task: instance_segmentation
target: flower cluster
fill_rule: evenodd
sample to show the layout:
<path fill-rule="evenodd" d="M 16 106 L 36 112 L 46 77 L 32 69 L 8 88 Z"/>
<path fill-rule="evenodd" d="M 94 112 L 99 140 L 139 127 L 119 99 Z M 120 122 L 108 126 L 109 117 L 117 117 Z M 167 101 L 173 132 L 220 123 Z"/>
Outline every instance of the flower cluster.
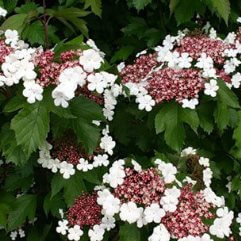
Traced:
<path fill-rule="evenodd" d="M 224 40 L 218 37 L 215 30 L 212 27 L 209 32 L 206 28 L 201 31 L 180 31 L 177 36 L 166 36 L 161 46 L 157 46 L 154 50 L 154 53 L 148 53 L 144 51 L 138 54 L 134 63 L 126 65 L 122 62 L 118 67 L 119 73 L 123 83 L 129 90 L 130 94 L 136 97 L 136 101 L 140 110 L 150 111 L 155 104 L 173 100 L 181 104 L 183 108 L 187 108 L 194 109 L 199 102 L 199 96 L 202 91 L 207 96 L 215 97 L 219 88 L 218 83 L 219 79 L 225 82 L 228 87 L 239 88 L 241 83 L 241 75 L 236 70 L 241 63 L 238 58 L 241 53 L 241 43 L 238 38 L 238 34 L 230 33 Z"/>
<path fill-rule="evenodd" d="M 0 54 L 1 52 L 0 62 L 2 71 L 0 75 L 0 86 L 12 86 L 21 82 L 22 80 L 24 89 L 23 94 L 31 104 L 43 99 L 44 89 L 48 86 L 52 86 L 52 97 L 56 106 L 61 106 L 66 109 L 69 105 L 69 102 L 76 96 L 83 95 L 103 106 L 103 114 L 108 120 L 112 120 L 114 113 L 114 108 L 117 103 L 116 99 L 122 91 L 122 87 L 115 83 L 117 76 L 107 72 L 99 70 L 104 61 L 104 54 L 96 46 L 92 40 L 88 40 L 86 44 L 87 49 L 83 50 L 70 50 L 62 53 L 59 58 L 55 55 L 54 50 L 45 50 L 41 47 L 37 48 L 33 48 L 19 39 L 18 31 L 7 30 L 0 39 Z"/>
<path fill-rule="evenodd" d="M 78 144 L 74 137 L 73 133 L 68 133 L 62 138 L 50 144 L 47 140 L 41 148 L 40 146 L 38 163 L 42 165 L 42 167 L 50 170 L 54 173 L 59 171 L 63 176 L 63 178 L 68 179 L 76 173 L 76 169 L 80 171 L 86 172 L 93 169 L 98 167 L 105 166 L 105 167 L 109 165 L 109 155 L 113 155 L 113 149 L 116 144 L 115 142 L 109 134 L 109 130 L 108 126 L 102 130 L 102 136 L 100 140 L 99 146 L 94 153 L 90 155 L 85 152 L 82 146 Z"/>
<path fill-rule="evenodd" d="M 79 240 L 83 233 L 83 227 L 88 225 L 89 229 L 88 235 L 91 241 L 98 241 L 102 240 L 105 232 L 110 230 L 115 227 L 115 220 L 119 220 L 132 224 L 136 224 L 139 229 L 152 222 L 157 225 L 149 237 L 148 241 L 168 241 L 172 239 L 180 241 L 213 241 L 212 237 L 223 238 L 228 238 L 231 234 L 231 226 L 234 214 L 225 206 L 224 197 L 219 197 L 212 191 L 211 186 L 212 173 L 210 166 L 209 159 L 204 157 L 200 157 L 195 149 L 190 147 L 185 149 L 181 153 L 181 157 L 187 161 L 191 158 L 196 159 L 197 163 L 202 169 L 202 175 L 204 188 L 199 190 L 195 186 L 196 181 L 189 177 L 184 179 L 178 178 L 178 170 L 173 164 L 165 162 L 159 159 L 154 160 L 155 166 L 143 170 L 139 163 L 134 160 L 127 160 L 121 159 L 114 162 L 107 173 L 103 177 L 103 186 L 97 186 L 93 194 L 84 194 L 79 197 L 71 208 L 66 213 L 66 218 L 59 222 L 57 232 L 67 235 L 69 240 Z M 208 223 L 203 221 L 208 219 Z"/>

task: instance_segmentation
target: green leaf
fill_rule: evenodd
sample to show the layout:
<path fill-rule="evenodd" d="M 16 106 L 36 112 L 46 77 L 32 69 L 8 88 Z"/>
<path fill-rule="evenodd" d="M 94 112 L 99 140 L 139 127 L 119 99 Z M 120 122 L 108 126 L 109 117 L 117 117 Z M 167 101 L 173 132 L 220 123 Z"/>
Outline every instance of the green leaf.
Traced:
<path fill-rule="evenodd" d="M 134 6 L 138 11 L 143 9 L 149 4 L 153 1 L 151 0 L 133 0 L 133 4 Z"/>
<path fill-rule="evenodd" d="M 49 114 L 43 102 L 39 102 L 29 106 L 19 111 L 17 115 L 15 115 L 11 122 L 11 129 L 13 129 L 15 133 L 17 144 L 22 146 L 27 156 L 30 156 L 37 148 L 41 146 L 46 139 L 49 129 Z"/>
<path fill-rule="evenodd" d="M 29 194 L 21 196 L 20 197 L 16 199 L 16 208 L 11 212 L 10 213 L 8 219 L 8 230 L 11 231 L 18 228 L 19 227 L 24 223 L 25 223 L 26 219 L 31 220 L 35 217 L 35 214 L 37 202 L 37 197 L 36 195 L 32 195 Z"/>
<path fill-rule="evenodd" d="M 212 3 L 218 14 L 223 18 L 227 25 L 231 9 L 230 8 L 230 4 L 229 0 L 211 0 Z"/>
<path fill-rule="evenodd" d="M 7 102 L 7 103 L 4 107 L 4 112 L 13 112 L 19 110 L 19 109 L 23 108 L 26 103 L 26 99 L 21 95 L 22 96 L 17 95 L 13 97 Z"/>
<path fill-rule="evenodd" d="M 92 154 L 96 148 L 100 138 L 100 129 L 93 124 L 92 124 L 88 122 L 84 119 L 83 118 L 79 118 L 76 120 L 72 120 L 72 125 L 77 137 L 78 142 L 80 142 L 88 154 Z"/>
<path fill-rule="evenodd" d="M 180 1 L 181 0 L 170 0 L 169 7 L 171 14 L 172 14 Z"/>
<path fill-rule="evenodd" d="M 21 146 L 17 145 L 17 143 L 15 137 L 14 131 L 10 129 L 8 125 L 4 125 L 1 131 L 0 148 L 2 150 L 3 154 L 8 162 L 11 162 L 17 165 L 21 165 L 26 163 L 28 159 L 24 152 L 23 151 Z"/>
<path fill-rule="evenodd" d="M 111 63 L 113 63 L 117 61 L 121 61 L 119 60 L 125 61 L 134 51 L 135 47 L 130 45 L 126 45 L 128 46 L 125 46 L 121 48 L 115 53 L 111 59 Z"/>
<path fill-rule="evenodd" d="M 55 174 L 52 179 L 51 184 L 51 197 L 49 198 L 52 198 L 62 190 L 65 184 L 65 180 L 61 174 Z"/>
<path fill-rule="evenodd" d="M 27 14 L 32 11 L 36 11 L 38 7 L 38 5 L 36 3 L 32 2 L 28 2 L 24 4 L 19 7 L 18 6 L 15 10 L 16 13 L 25 13 Z"/>
<path fill-rule="evenodd" d="M 39 21 L 34 21 L 34 22 L 28 25 L 27 26 L 24 30 L 22 34 L 23 39 L 26 40 L 32 44 L 38 44 L 43 45 L 45 40 L 44 32 L 44 28 L 42 23 L 38 20 Z"/>
<path fill-rule="evenodd" d="M 235 95 L 233 91 L 228 88 L 223 80 L 219 80 L 218 83 L 219 88 L 217 96 L 218 96 L 218 98 L 228 106 L 232 107 L 233 108 L 240 108 L 238 97 Z"/>
<path fill-rule="evenodd" d="M 72 114 L 77 117 L 80 118 L 86 119 L 87 121 L 91 122 L 94 120 L 105 120 L 104 115 L 103 117 L 102 109 L 98 104 L 91 100 L 84 97 L 77 97 L 71 102 L 70 106 Z"/>
<path fill-rule="evenodd" d="M 13 15 L 5 20 L 5 22 L 1 25 L 0 30 L 6 31 L 7 29 L 16 30 L 19 32 L 20 32 L 24 29 L 25 25 L 25 22 L 28 16 L 27 14 L 15 14 L 17 15 Z"/>
<path fill-rule="evenodd" d="M 199 126 L 199 121 L 198 116 L 196 112 L 192 110 L 188 110 L 181 107 L 178 103 L 172 102 L 171 103 L 167 103 L 162 106 L 159 111 L 157 115 L 156 114 L 155 123 L 156 133 L 158 134 L 164 131 L 165 131 L 164 136 L 166 143 L 173 149 L 179 151 L 182 147 L 184 143 L 185 138 L 185 134 L 184 123 L 188 124 L 194 131 L 196 131 L 198 126 Z"/>
<path fill-rule="evenodd" d="M 91 7 L 91 11 L 98 16 L 101 17 L 102 9 L 102 5 L 101 0 L 85 0 L 85 6 L 84 8 L 86 9 L 90 7 Z"/>
<path fill-rule="evenodd" d="M 217 104 L 217 106 L 214 113 L 215 121 L 219 130 L 222 131 L 228 126 L 229 122 L 229 111 L 227 106 L 224 102 L 220 101 L 218 101 Z"/>
<path fill-rule="evenodd" d="M 239 148 L 241 148 L 241 111 L 239 111 L 238 114 L 239 119 L 238 121 L 238 125 L 236 129 L 234 130 L 233 134 L 233 138 L 235 141 L 236 146 Z"/>
<path fill-rule="evenodd" d="M 45 197 L 43 205 L 43 209 L 47 217 L 50 211 L 53 217 L 59 217 L 59 209 L 63 209 L 65 208 L 65 204 L 61 194 L 55 195 L 52 199 L 51 197 L 51 193 L 50 193 Z"/>
<path fill-rule="evenodd" d="M 178 4 L 177 4 L 174 12 L 176 20 L 177 20 L 178 25 L 179 25 L 186 22 L 190 21 L 191 19 L 195 14 L 195 13 L 203 7 L 201 2 L 198 0 L 192 1 L 194 0 L 180 0 Z"/>
<path fill-rule="evenodd" d="M 120 226 L 120 230 L 119 233 L 120 237 L 119 241 L 139 241 L 141 240 L 141 236 L 140 229 L 137 228 L 136 225 L 133 224 L 131 225 L 127 223 L 125 224 Z"/>
<path fill-rule="evenodd" d="M 206 102 L 208 103 L 202 103 L 198 106 L 197 110 L 199 118 L 200 123 L 200 127 L 206 132 L 209 134 L 213 131 L 214 125 L 213 115 L 212 104 L 211 102 Z M 211 111 L 210 109 L 211 107 Z"/>

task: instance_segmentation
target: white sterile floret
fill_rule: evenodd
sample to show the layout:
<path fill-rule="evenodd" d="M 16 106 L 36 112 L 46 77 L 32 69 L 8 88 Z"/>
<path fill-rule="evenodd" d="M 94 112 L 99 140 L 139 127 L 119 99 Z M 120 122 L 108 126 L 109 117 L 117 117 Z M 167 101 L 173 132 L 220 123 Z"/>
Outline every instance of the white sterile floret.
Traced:
<path fill-rule="evenodd" d="M 209 32 L 209 37 L 212 39 L 216 39 L 217 37 L 217 33 L 215 29 L 213 28 L 211 28 Z"/>
<path fill-rule="evenodd" d="M 136 54 L 136 56 L 137 58 L 141 56 L 142 55 L 146 54 L 147 52 L 147 50 L 144 50 Z"/>
<path fill-rule="evenodd" d="M 197 181 L 194 180 L 187 176 L 183 179 L 184 184 L 186 181 L 186 183 L 191 184 L 194 186 L 196 185 Z"/>
<path fill-rule="evenodd" d="M 1 7 L 0 8 L 0 16 L 2 17 L 6 17 L 7 13 L 7 10 Z"/>
<path fill-rule="evenodd" d="M 103 75 L 99 73 L 95 73 L 97 74 L 90 74 L 87 78 L 88 84 L 87 86 L 90 91 L 95 91 L 100 94 L 102 94 L 103 93 L 105 88 L 107 87 L 107 83 L 106 79 L 104 79 Z"/>
<path fill-rule="evenodd" d="M 176 39 L 177 38 L 170 35 L 167 35 L 163 41 L 162 44 L 164 47 L 170 50 L 173 49 L 173 45 L 174 47 L 173 43 Z"/>
<path fill-rule="evenodd" d="M 131 162 L 135 171 L 140 172 L 142 171 L 142 168 L 140 164 L 134 160 L 131 160 Z"/>
<path fill-rule="evenodd" d="M 101 224 L 100 224 L 102 228 L 108 231 L 109 231 L 114 228 L 115 228 L 116 224 L 115 226 L 115 218 L 111 216 L 104 216 L 102 219 Z"/>
<path fill-rule="evenodd" d="M 136 102 L 139 104 L 138 107 L 140 110 L 144 110 L 148 111 L 148 112 L 152 110 L 152 108 L 155 104 L 155 102 L 150 95 L 145 95 L 143 96 L 141 95 L 136 98 Z"/>
<path fill-rule="evenodd" d="M 102 75 L 103 79 L 107 86 L 109 86 L 109 87 L 113 85 L 117 78 L 117 75 L 112 74 L 105 71 L 101 71 L 100 74 Z"/>
<path fill-rule="evenodd" d="M 129 202 L 122 204 L 120 210 L 120 215 L 119 213 L 120 218 L 122 221 L 126 221 L 131 224 L 137 222 L 137 221 L 140 217 L 142 213 L 143 209 L 143 208 L 140 207 L 139 209 L 136 204 L 137 203 L 132 202 Z"/>
<path fill-rule="evenodd" d="M 25 87 L 23 91 L 23 96 L 25 96 L 26 97 L 28 102 L 31 104 L 36 102 L 36 100 L 41 101 L 43 98 L 43 94 L 42 96 L 43 91 L 43 87 L 33 81 L 28 81 L 24 83 L 24 87 Z"/>
<path fill-rule="evenodd" d="M 103 240 L 105 231 L 103 227 L 100 225 L 95 225 L 93 228 L 88 231 L 88 234 L 90 238 L 90 241 L 99 241 Z"/>
<path fill-rule="evenodd" d="M 108 155 L 106 154 L 100 155 L 100 154 L 96 156 L 95 155 L 93 165 L 94 167 L 103 166 L 108 166 L 109 164 Z"/>
<path fill-rule="evenodd" d="M 241 213 L 239 213 L 237 219 L 236 217 L 236 222 L 240 224 L 241 224 Z"/>
<path fill-rule="evenodd" d="M 102 206 L 102 211 L 104 215 L 109 216 L 113 216 L 119 212 L 120 206 L 120 200 L 112 195 L 108 189 L 104 189 L 103 191 L 98 191 L 97 195 L 98 193 L 97 203 Z"/>
<path fill-rule="evenodd" d="M 62 234 L 62 235 L 66 235 L 68 230 L 68 221 L 66 220 L 61 220 L 63 221 L 58 221 L 58 227 L 56 228 L 56 232 Z"/>
<path fill-rule="evenodd" d="M 210 162 L 209 158 L 201 157 L 199 159 L 199 164 L 205 167 L 209 167 L 210 166 Z"/>
<path fill-rule="evenodd" d="M 153 222 L 158 223 L 160 223 L 162 218 L 163 217 L 165 216 L 165 212 L 161 207 L 160 209 L 160 205 L 156 203 L 154 203 L 149 206 L 145 208 L 144 213 L 145 220 L 149 223 Z"/>
<path fill-rule="evenodd" d="M 201 69 L 208 69 L 213 68 L 213 61 L 211 57 L 207 56 L 207 54 L 206 53 L 202 53 L 200 57 L 197 60 L 197 64 L 196 62 L 195 66 Z"/>
<path fill-rule="evenodd" d="M 116 143 L 111 136 L 108 135 L 104 135 L 101 139 L 100 143 L 100 147 L 106 152 L 110 155 L 113 155 L 113 150 L 116 145 Z"/>
<path fill-rule="evenodd" d="M 216 69 L 214 68 L 210 68 L 206 69 L 203 69 L 202 73 L 202 77 L 207 78 L 217 78 Z"/>
<path fill-rule="evenodd" d="M 82 54 L 79 59 L 79 63 L 83 66 L 84 70 L 88 72 L 93 72 L 93 70 L 98 69 L 102 66 L 101 65 L 104 61 L 102 57 L 101 57 L 99 52 L 95 50 L 91 49 L 87 49 L 89 50 L 84 50 Z"/>
<path fill-rule="evenodd" d="M 138 228 L 142 228 L 143 226 L 148 224 L 148 223 L 145 218 L 144 211 L 143 209 L 141 212 L 140 218 L 139 216 L 139 219 L 138 219 L 136 224 Z"/>
<path fill-rule="evenodd" d="M 178 202 L 178 199 L 181 193 L 181 191 L 177 188 L 174 186 L 173 188 L 167 189 L 165 190 L 164 194 L 165 195 L 161 198 L 160 203 L 163 209 L 167 212 L 174 212 L 176 210 Z"/>
<path fill-rule="evenodd" d="M 104 108 L 103 109 L 103 114 L 107 120 L 112 121 L 113 120 L 114 112 L 112 109 Z"/>
<path fill-rule="evenodd" d="M 111 87 L 111 92 L 114 97 L 117 97 L 122 94 L 123 90 L 122 86 L 117 84 L 113 84 Z"/>
<path fill-rule="evenodd" d="M 210 187 L 206 187 L 208 188 L 205 188 L 202 192 L 204 196 L 206 202 L 211 203 L 216 206 L 219 207 L 223 206 L 225 203 L 224 197 L 219 197 L 214 193 Z"/>
<path fill-rule="evenodd" d="M 191 67 L 192 59 L 189 55 L 188 53 L 182 53 L 180 57 L 178 59 L 178 67 L 183 69 L 184 68 L 189 68 Z"/>
<path fill-rule="evenodd" d="M 211 79 L 210 82 L 211 83 L 205 83 L 205 88 L 204 93 L 207 95 L 214 97 L 217 95 L 217 91 L 219 88 L 217 84 L 217 81 L 215 79 Z"/>
<path fill-rule="evenodd" d="M 231 231 L 230 226 L 231 226 L 234 215 L 233 211 L 228 211 L 228 210 L 225 206 L 224 208 L 220 208 L 217 210 L 217 214 L 218 216 L 214 221 L 212 225 L 210 226 L 209 230 L 211 234 L 217 236 L 217 237 L 222 239 L 229 236 L 231 233 Z"/>
<path fill-rule="evenodd" d="M 186 147 L 188 148 L 183 149 L 181 153 L 181 157 L 186 157 L 190 155 L 196 155 L 196 151 L 197 153 L 196 149 L 195 149 L 191 147 Z"/>
<path fill-rule="evenodd" d="M 75 97 L 75 91 L 77 87 L 76 83 L 70 82 L 68 83 L 64 82 L 60 84 L 53 90 L 52 95 L 54 102 L 56 106 L 62 106 L 63 108 L 67 108 L 69 105 L 68 101 L 69 101 Z"/>
<path fill-rule="evenodd" d="M 53 173 L 57 173 L 58 169 L 59 171 L 60 166 L 60 162 L 57 158 L 55 159 L 51 159 L 53 158 L 49 159 L 48 165 L 47 168 L 51 170 Z"/>
<path fill-rule="evenodd" d="M 117 65 L 117 69 L 119 73 L 120 72 L 125 68 L 125 64 L 126 63 L 122 62 L 121 63 Z"/>
<path fill-rule="evenodd" d="M 15 30 L 11 30 L 9 29 L 5 31 L 5 43 L 7 44 L 16 43 L 18 41 L 19 37 L 18 32 Z"/>
<path fill-rule="evenodd" d="M 148 241 L 169 241 L 171 237 L 170 234 L 166 228 L 163 224 L 158 225 L 160 226 L 155 227 L 152 234 L 148 239 Z"/>
<path fill-rule="evenodd" d="M 179 59 L 180 54 L 177 52 L 176 51 L 172 52 L 169 51 L 169 53 L 168 51 L 164 58 L 164 61 L 168 63 L 168 67 L 170 68 L 174 68 L 174 69 L 178 67 Z"/>
<path fill-rule="evenodd" d="M 170 163 L 166 163 L 159 159 L 156 159 L 154 163 L 158 165 L 158 168 L 161 172 L 164 179 L 165 183 L 171 183 L 176 179 L 175 174 L 176 176 L 177 171 L 176 167 L 172 164 Z"/>
<path fill-rule="evenodd" d="M 122 184 L 126 175 L 125 174 L 124 168 L 123 166 L 118 164 L 119 161 L 115 161 L 112 166 L 109 170 L 109 173 L 107 173 L 103 176 L 103 180 L 105 183 L 109 183 L 110 186 L 114 188 L 118 187 L 117 186 Z"/>
<path fill-rule="evenodd" d="M 68 229 L 69 234 L 68 235 L 68 239 L 70 240 L 79 241 L 82 235 L 83 235 L 83 231 L 81 230 L 79 225 L 75 225 L 74 227 Z"/>
<path fill-rule="evenodd" d="M 88 45 L 93 49 L 99 53 L 102 58 L 104 58 L 105 54 L 104 52 L 100 51 L 100 49 L 96 46 L 95 42 L 91 39 L 90 39 L 85 43 Z"/>
<path fill-rule="evenodd" d="M 199 103 L 198 99 L 196 98 L 192 99 L 184 99 L 180 102 L 182 102 L 182 107 L 185 108 L 195 109 L 196 107 Z"/>
<path fill-rule="evenodd" d="M 241 23 L 241 17 L 238 17 L 236 21 L 239 23 Z"/>
<path fill-rule="evenodd" d="M 237 37 L 237 36 L 234 32 L 230 32 L 224 40 L 224 42 L 230 44 L 234 44 Z"/>
<path fill-rule="evenodd" d="M 69 163 L 68 163 L 65 161 L 64 161 L 60 163 L 60 173 L 63 174 L 63 178 L 65 179 L 69 179 L 71 175 L 74 175 L 75 174 L 75 170 L 73 165 Z"/>
<path fill-rule="evenodd" d="M 16 240 L 17 236 L 18 236 L 18 232 L 16 231 L 12 231 L 10 234 L 11 241 L 12 240 Z"/>
<path fill-rule="evenodd" d="M 210 168 L 207 168 L 203 170 L 203 180 L 206 187 L 210 187 L 211 183 L 211 181 L 213 173 Z"/>
<path fill-rule="evenodd" d="M 26 236 L 25 231 L 21 228 L 20 227 L 18 231 L 20 238 L 24 238 Z"/>
<path fill-rule="evenodd" d="M 89 164 L 89 162 L 83 158 L 80 158 L 79 160 L 79 164 L 77 165 L 77 169 L 81 171 L 86 172 L 89 170 L 92 170 L 93 169 L 93 165 L 91 164 Z"/>
<path fill-rule="evenodd" d="M 224 69 L 225 73 L 229 74 L 234 72 L 236 69 L 236 61 L 232 60 L 226 60 L 226 61 L 224 65 Z"/>
<path fill-rule="evenodd" d="M 85 85 L 86 81 L 87 74 L 86 74 L 80 66 L 74 66 L 76 67 L 68 68 L 64 69 L 61 73 L 58 79 L 60 83 L 67 82 L 65 83 L 74 82 L 78 85 L 81 86 L 81 87 Z"/>
<path fill-rule="evenodd" d="M 233 88 L 234 87 L 235 88 L 239 88 L 241 83 L 241 74 L 239 73 L 237 73 L 233 75 L 231 80 Z"/>

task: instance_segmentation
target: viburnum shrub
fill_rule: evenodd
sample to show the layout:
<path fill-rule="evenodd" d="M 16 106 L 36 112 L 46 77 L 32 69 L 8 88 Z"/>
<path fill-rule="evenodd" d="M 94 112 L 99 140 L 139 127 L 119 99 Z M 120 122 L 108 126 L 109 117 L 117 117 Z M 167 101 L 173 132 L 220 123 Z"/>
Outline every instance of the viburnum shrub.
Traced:
<path fill-rule="evenodd" d="M 35 241 L 71 240 L 78 241 L 175 241 L 238 241 L 241 237 L 241 115 L 240 107 L 241 66 L 241 29 L 237 27 L 241 22 L 237 10 L 231 10 L 233 25 L 216 31 L 206 19 L 217 25 L 215 17 L 207 15 L 215 12 L 228 23 L 231 3 L 227 0 L 210 0 L 209 4 L 198 0 L 172 1 L 155 3 L 154 1 L 134 0 L 101 3 L 101 0 L 18 1 L 0 1 L 0 15 L 3 21 L 0 34 L 0 200 L 0 241 L 18 240 Z M 103 8 L 103 19 L 96 18 L 100 16 Z M 241 8 L 232 3 L 231 8 Z M 172 24 L 176 20 L 178 27 Z"/>

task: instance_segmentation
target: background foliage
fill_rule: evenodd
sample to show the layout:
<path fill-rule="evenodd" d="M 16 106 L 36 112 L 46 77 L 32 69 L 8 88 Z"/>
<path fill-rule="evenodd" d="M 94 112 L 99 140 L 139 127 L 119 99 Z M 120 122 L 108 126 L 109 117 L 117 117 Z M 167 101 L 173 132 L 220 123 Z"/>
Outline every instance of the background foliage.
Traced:
<path fill-rule="evenodd" d="M 76 47 L 76 41 L 69 41 L 75 38 L 79 40 L 91 37 L 95 40 L 99 48 L 107 53 L 108 67 L 116 72 L 115 64 L 127 59 L 132 60 L 136 53 L 146 48 L 156 46 L 168 34 L 176 33 L 178 29 L 187 27 L 193 29 L 203 25 L 208 21 L 223 35 L 235 28 L 236 18 L 241 15 L 241 1 L 231 0 L 109 0 L 57 0 L 41 1 L 1 0 L 0 5 L 8 10 L 8 16 L 1 26 L 1 30 L 15 29 L 20 32 L 22 38 L 33 45 L 43 45 L 48 48 L 56 47 L 59 51 L 70 48 Z M 41 102 L 31 105 L 19 96 L 13 97 L 14 90 L 10 90 L 6 93 L 0 93 L 0 121 L 1 125 L 0 144 L 0 149 L 9 162 L 0 166 L 0 226 L 4 229 L 0 230 L 0 241 L 10 240 L 5 231 L 12 231 L 28 221 L 33 221 L 34 217 L 38 217 L 35 225 L 29 224 L 24 227 L 27 234 L 26 241 L 45 240 L 65 240 L 56 234 L 55 230 L 59 208 L 65 208 L 71 204 L 77 195 L 93 186 L 100 183 L 102 170 L 98 172 L 95 170 L 85 174 L 77 174 L 68 180 L 64 180 L 60 175 L 54 175 L 47 172 L 36 164 L 36 149 L 45 140 L 49 130 L 56 136 L 61 135 L 67 123 L 82 122 L 81 126 L 72 125 L 80 140 L 89 152 L 94 151 L 100 130 L 89 125 L 91 120 L 103 118 L 96 106 L 85 103 L 91 113 L 77 112 L 78 103 L 72 103 L 71 108 L 66 111 L 56 107 L 46 98 Z M 116 114 L 111 126 L 111 130 L 115 139 L 118 143 L 115 153 L 117 157 L 133 156 L 145 166 L 148 158 L 163 153 L 170 157 L 175 158 L 175 153 L 185 146 L 195 146 L 212 159 L 212 169 L 214 170 L 215 188 L 218 194 L 224 195 L 227 199 L 229 207 L 237 211 L 241 209 L 241 113 L 239 101 L 241 94 L 239 89 L 234 94 L 226 87 L 220 83 L 220 90 L 216 101 L 206 98 L 202 98 L 202 105 L 195 111 L 180 108 L 177 104 L 171 103 L 158 107 L 150 113 L 142 112 L 138 110 L 136 105 L 123 100 L 118 104 Z M 138 241 L 147 240 L 145 235 L 140 235 L 137 230 L 130 226 L 126 225 L 120 227 L 120 235 L 106 236 L 104 240 Z M 232 191 L 228 195 L 226 185 L 228 176 L 232 177 Z M 15 196 L 20 193 L 24 194 L 16 200 Z"/>

